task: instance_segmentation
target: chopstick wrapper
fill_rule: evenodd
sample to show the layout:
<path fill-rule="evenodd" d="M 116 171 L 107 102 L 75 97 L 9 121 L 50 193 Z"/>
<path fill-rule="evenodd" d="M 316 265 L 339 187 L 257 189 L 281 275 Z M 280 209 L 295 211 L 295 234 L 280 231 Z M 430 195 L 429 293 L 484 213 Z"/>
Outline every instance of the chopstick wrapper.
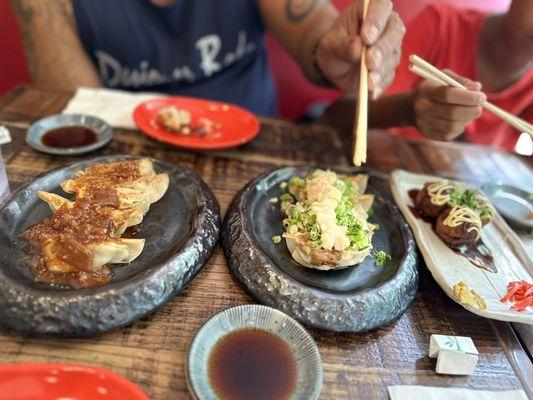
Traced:
<path fill-rule="evenodd" d="M 103 120 L 113 127 L 131 129 L 136 129 L 132 114 L 136 106 L 143 102 L 163 95 L 155 93 L 139 92 L 135 93 L 118 90 L 107 89 L 103 88 L 88 88 L 80 87 L 76 92 L 63 111 L 64 114 L 88 114 L 99 118 Z"/>
<path fill-rule="evenodd" d="M 469 375 L 473 373 L 478 361 L 478 352 L 471 338 L 458 336 L 436 335 L 431 335 L 430 340 L 429 357 L 433 358 L 437 358 L 436 372 L 441 374 L 460 375 Z"/>
<path fill-rule="evenodd" d="M 388 391 L 391 400 L 527 400 L 526 393 L 522 390 L 492 391 L 464 389 L 462 388 L 449 388 L 409 385 L 388 386 Z"/>

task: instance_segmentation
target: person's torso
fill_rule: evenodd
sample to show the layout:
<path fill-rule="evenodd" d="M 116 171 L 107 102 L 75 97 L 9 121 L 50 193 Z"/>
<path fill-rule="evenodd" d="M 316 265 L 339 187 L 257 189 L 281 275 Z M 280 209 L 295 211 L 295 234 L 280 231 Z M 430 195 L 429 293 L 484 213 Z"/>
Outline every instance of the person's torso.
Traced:
<path fill-rule="evenodd" d="M 94 63 L 105 87 L 136 91 L 154 91 L 213 99 L 238 104 L 258 114 L 270 115 L 275 113 L 275 93 L 272 78 L 268 67 L 263 35 L 264 31 L 255 0 L 178 0 L 170 7 L 156 7 L 148 0 L 72 0 L 76 20 L 83 45 Z"/>

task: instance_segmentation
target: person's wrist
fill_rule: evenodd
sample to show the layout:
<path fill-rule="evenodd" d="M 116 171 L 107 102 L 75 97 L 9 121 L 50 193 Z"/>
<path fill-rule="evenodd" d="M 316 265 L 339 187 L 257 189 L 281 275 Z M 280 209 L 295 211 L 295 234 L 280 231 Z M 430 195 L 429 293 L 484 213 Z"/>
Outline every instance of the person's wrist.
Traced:
<path fill-rule="evenodd" d="M 406 106 L 403 114 L 405 117 L 403 121 L 403 126 L 410 126 L 417 127 L 417 120 L 416 116 L 415 103 L 417 96 L 416 90 L 406 93 L 406 97 L 405 100 Z"/>

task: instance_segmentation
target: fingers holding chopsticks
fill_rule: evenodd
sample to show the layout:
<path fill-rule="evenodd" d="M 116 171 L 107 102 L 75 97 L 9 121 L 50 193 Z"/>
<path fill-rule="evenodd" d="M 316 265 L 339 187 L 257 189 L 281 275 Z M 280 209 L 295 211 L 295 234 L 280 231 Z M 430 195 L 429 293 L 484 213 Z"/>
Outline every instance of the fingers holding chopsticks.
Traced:
<path fill-rule="evenodd" d="M 473 82 L 465 78 L 447 71 L 448 74 L 465 86 L 468 90 L 440 85 L 429 80 L 424 81 L 414 92 L 413 107 L 415 118 L 415 124 L 421 133 L 434 140 L 453 140 L 463 132 L 466 126 L 481 115 L 482 105 L 486 99 L 485 95 L 479 91 L 482 86 L 477 82 Z"/>
<path fill-rule="evenodd" d="M 424 95 L 434 101 L 446 104 L 454 104 L 460 106 L 469 106 L 473 107 L 480 106 L 486 101 L 486 95 L 480 91 L 482 85 L 478 82 L 474 82 L 464 77 L 458 75 L 446 69 L 445 72 L 463 85 L 469 90 L 447 86 L 438 85 L 430 81 L 424 81 L 432 84 L 420 85 Z"/>
<path fill-rule="evenodd" d="M 366 17 L 363 21 L 363 1 L 359 1 L 358 6 L 358 18 L 362 22 L 361 31 L 361 35 L 363 42 L 367 47 L 367 57 L 366 64 L 369 71 L 369 89 L 373 92 L 374 97 L 381 94 L 390 84 L 394 76 L 394 72 L 400 60 L 400 52 L 402 40 L 405 33 L 405 27 L 401 19 L 397 13 L 392 10 L 392 1 L 388 0 L 371 0 L 369 3 Z"/>
<path fill-rule="evenodd" d="M 373 91 L 374 98 L 378 96 L 391 84 L 394 77 L 395 70 L 400 61 L 402 40 L 405 32 L 405 27 L 401 19 L 396 12 L 392 12 L 381 37 L 372 45 L 367 50 L 367 57 L 366 64 L 370 72 L 369 89 Z"/>
<path fill-rule="evenodd" d="M 380 37 L 387 26 L 390 15 L 392 12 L 393 5 L 391 0 L 370 0 L 368 6 L 366 18 L 363 18 L 364 8 L 364 2 L 360 0 L 357 5 L 357 17 L 361 24 L 361 36 L 366 46 L 373 46 Z"/>

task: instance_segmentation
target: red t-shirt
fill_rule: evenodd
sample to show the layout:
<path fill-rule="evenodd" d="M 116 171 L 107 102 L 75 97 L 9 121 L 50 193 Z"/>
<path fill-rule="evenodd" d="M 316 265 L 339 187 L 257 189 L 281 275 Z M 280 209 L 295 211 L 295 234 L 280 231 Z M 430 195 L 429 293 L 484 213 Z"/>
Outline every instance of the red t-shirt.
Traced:
<path fill-rule="evenodd" d="M 408 25 L 402 48 L 402 57 L 393 83 L 386 94 L 399 93 L 409 91 L 417 87 L 423 79 L 409 71 L 409 55 L 416 54 L 440 69 L 447 68 L 472 80 L 477 80 L 477 60 L 479 35 L 486 15 L 480 11 L 459 9 L 445 4 L 436 4 L 428 7 Z M 513 151 L 520 133 L 503 120 L 484 110 L 481 116 L 465 128 L 466 140 L 475 143 L 492 146 L 507 150 Z M 522 78 L 499 93 L 486 93 L 488 101 L 529 122 L 533 121 L 533 67 Z M 421 134 L 414 128 L 399 128 L 392 131 L 408 138 L 422 138 Z"/>

